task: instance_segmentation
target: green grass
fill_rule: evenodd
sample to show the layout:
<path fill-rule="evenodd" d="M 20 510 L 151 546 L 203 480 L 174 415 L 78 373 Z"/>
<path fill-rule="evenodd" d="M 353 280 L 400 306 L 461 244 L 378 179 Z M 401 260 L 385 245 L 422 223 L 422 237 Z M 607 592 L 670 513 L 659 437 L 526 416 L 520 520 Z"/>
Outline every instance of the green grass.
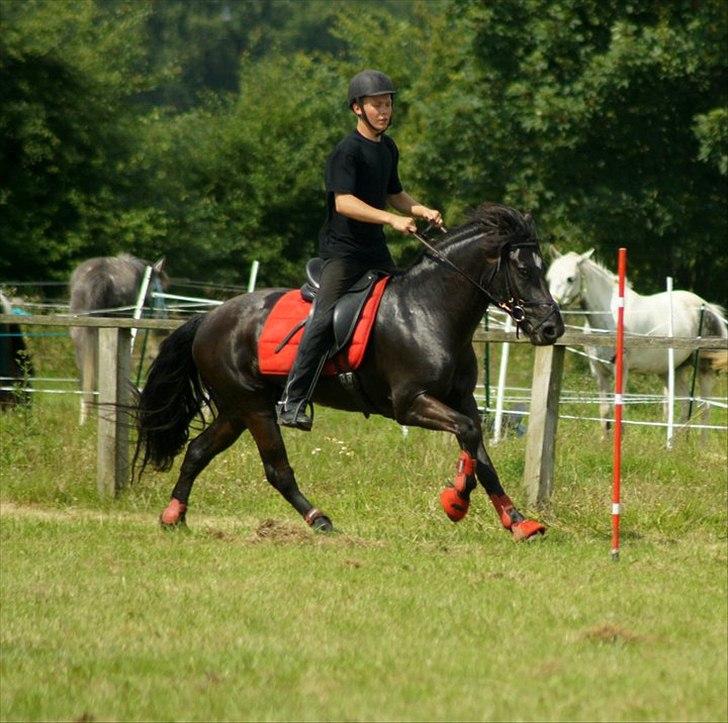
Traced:
<path fill-rule="evenodd" d="M 458 446 L 446 435 L 412 429 L 406 439 L 391 421 L 319 410 L 313 434 L 287 433 L 289 454 L 304 492 L 331 516 L 341 533 L 315 536 L 265 481 L 262 466 L 248 435 L 211 464 L 193 490 L 188 533 L 162 533 L 156 523 L 176 476 L 151 472 L 115 501 L 99 501 L 95 491 L 95 435 L 92 426 L 76 429 L 76 399 L 39 396 L 32 410 L 0 416 L 0 716 L 1 720 L 724 720 L 728 718 L 726 446 L 724 434 L 679 436 L 672 452 L 665 452 L 663 430 L 630 428 L 625 435 L 622 560 L 609 560 L 611 445 L 600 440 L 597 425 L 562 421 L 559 430 L 556 488 L 551 509 L 539 516 L 550 526 L 543 540 L 517 545 L 503 532 L 484 494 L 475 493 L 469 516 L 456 526 L 445 518 L 436 499 L 443 481 L 452 478 Z M 522 506 L 523 439 L 509 437 L 490 451 L 508 492 Z M 528 375 L 516 356 L 513 384 Z M 575 364 L 566 385 L 581 384 Z"/>

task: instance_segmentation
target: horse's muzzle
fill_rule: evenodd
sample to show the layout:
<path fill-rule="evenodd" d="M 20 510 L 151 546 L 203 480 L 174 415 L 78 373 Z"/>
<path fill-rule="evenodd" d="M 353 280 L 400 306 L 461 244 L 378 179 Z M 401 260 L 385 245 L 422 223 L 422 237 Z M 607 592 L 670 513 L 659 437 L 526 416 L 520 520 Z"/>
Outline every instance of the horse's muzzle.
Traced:
<path fill-rule="evenodd" d="M 533 317 L 527 319 L 522 323 L 523 329 L 528 336 L 533 345 L 542 346 L 554 344 L 563 334 L 565 329 L 558 305 L 553 304 L 546 314 L 539 320 L 534 320 Z"/>

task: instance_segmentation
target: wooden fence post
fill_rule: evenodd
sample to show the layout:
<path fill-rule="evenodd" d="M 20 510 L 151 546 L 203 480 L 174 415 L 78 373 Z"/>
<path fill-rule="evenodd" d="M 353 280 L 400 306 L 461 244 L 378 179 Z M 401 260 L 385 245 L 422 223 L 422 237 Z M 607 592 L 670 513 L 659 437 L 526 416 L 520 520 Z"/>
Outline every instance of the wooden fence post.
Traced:
<path fill-rule="evenodd" d="M 98 425 L 97 487 L 101 496 L 115 496 L 128 481 L 129 469 L 129 414 L 117 405 L 129 405 L 131 401 L 130 386 L 131 362 L 131 337 L 129 328 L 99 328 Z"/>
<path fill-rule="evenodd" d="M 531 396 L 530 413 L 527 432 L 524 478 L 528 504 L 533 507 L 547 505 L 551 497 L 553 482 L 558 409 L 564 362 L 565 346 L 538 346 L 535 351 Z"/>

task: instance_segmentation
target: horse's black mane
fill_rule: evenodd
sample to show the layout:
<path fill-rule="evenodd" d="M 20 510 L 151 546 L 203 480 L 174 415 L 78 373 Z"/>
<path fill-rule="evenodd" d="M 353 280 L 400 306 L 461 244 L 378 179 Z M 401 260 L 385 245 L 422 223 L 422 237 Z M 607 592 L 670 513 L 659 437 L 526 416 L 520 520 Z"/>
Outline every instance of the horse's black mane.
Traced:
<path fill-rule="evenodd" d="M 530 214 L 525 215 L 513 208 L 501 204 L 486 202 L 468 212 L 465 222 L 442 235 L 435 229 L 428 234 L 428 242 L 441 251 L 450 247 L 471 236 L 474 231 L 480 231 L 484 240 L 498 246 L 510 241 L 537 240 L 535 224 Z M 411 262 L 402 271 L 408 271 L 422 262 L 431 253 L 423 247 Z"/>
<path fill-rule="evenodd" d="M 524 214 L 513 208 L 499 204 L 487 202 L 479 206 L 470 213 L 470 222 L 480 225 L 485 231 L 486 237 L 494 241 L 501 242 L 519 240 L 528 240 L 536 238 L 536 230 L 534 221 L 530 213 Z"/>

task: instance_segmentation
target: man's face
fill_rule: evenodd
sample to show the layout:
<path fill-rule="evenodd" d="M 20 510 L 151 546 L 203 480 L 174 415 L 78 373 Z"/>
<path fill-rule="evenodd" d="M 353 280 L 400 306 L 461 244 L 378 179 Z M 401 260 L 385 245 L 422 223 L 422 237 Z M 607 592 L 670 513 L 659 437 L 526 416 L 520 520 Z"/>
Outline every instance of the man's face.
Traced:
<path fill-rule="evenodd" d="M 391 95 L 380 95 L 376 96 L 367 96 L 362 99 L 362 105 L 354 103 L 353 107 L 358 116 L 363 110 L 370 123 L 378 130 L 386 130 L 389 124 L 392 113 L 392 99 Z"/>

